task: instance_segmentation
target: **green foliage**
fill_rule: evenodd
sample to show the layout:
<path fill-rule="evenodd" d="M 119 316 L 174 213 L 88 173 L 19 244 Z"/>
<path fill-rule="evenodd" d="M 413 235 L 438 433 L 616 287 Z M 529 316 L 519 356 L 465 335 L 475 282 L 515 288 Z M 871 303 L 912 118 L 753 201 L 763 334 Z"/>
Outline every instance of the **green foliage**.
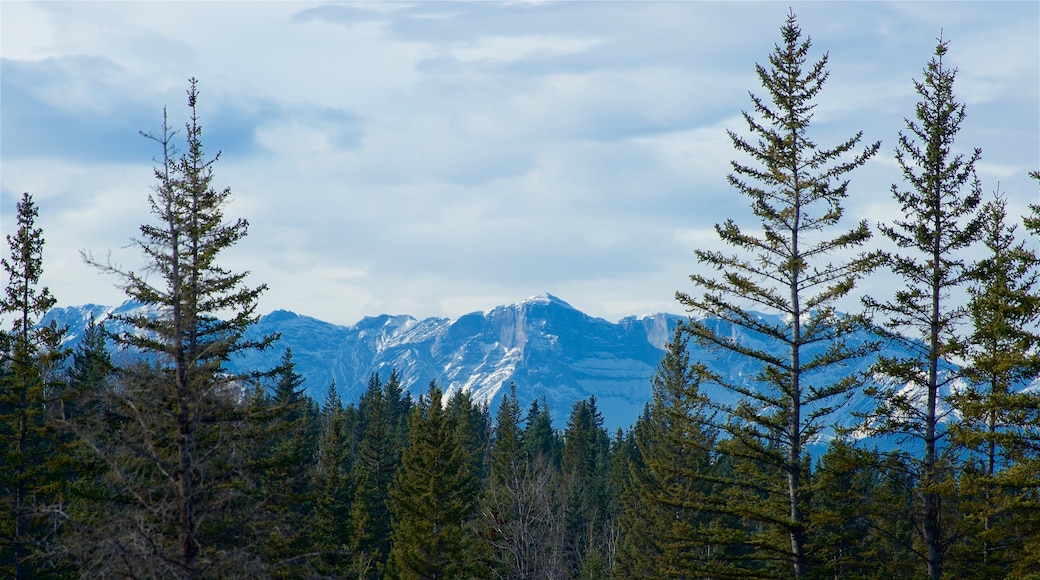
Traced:
<path fill-rule="evenodd" d="M 559 467 L 561 458 L 562 442 L 558 434 L 553 428 L 551 415 L 547 406 L 535 400 L 530 405 L 525 421 L 523 437 L 523 446 L 526 453 L 532 458 L 543 457 L 545 463 L 554 467 Z"/>
<path fill-rule="evenodd" d="M 36 322 L 57 302 L 46 287 L 39 288 L 43 267 L 43 233 L 35 224 L 39 212 L 30 194 L 24 193 L 17 207 L 17 231 L 6 236 L 11 258 L 1 260 L 9 281 L 0 303 L 0 317 L 11 319 L 11 329 L 0 334 L 0 463 L 4 466 L 0 471 L 0 568 L 4 574 L 17 579 L 61 574 L 67 565 L 55 552 L 56 538 L 64 523 L 65 484 L 71 476 L 67 471 L 68 450 L 64 448 L 50 416 L 60 412 L 60 378 L 56 367 L 67 354 L 60 346 L 65 331 L 53 324 L 41 327 Z"/>
<path fill-rule="evenodd" d="M 302 390 L 303 378 L 296 372 L 290 349 L 286 349 L 280 364 L 274 371 L 275 385 L 269 396 L 261 385 L 246 404 L 247 454 L 243 492 L 254 506 L 249 515 L 251 533 L 258 537 L 260 544 L 256 549 L 267 563 L 267 574 L 274 577 L 290 577 L 300 574 L 306 561 L 300 556 L 311 552 L 310 538 L 304 525 L 311 517 L 315 500 L 310 478 L 310 464 L 317 451 L 318 413 L 313 401 Z"/>
<path fill-rule="evenodd" d="M 817 563 L 812 575 L 821 578 L 865 579 L 918 578 L 914 549 L 915 533 L 912 525 L 915 507 L 913 492 L 915 483 L 909 476 L 904 456 L 897 454 L 885 456 L 860 448 L 838 438 L 829 444 L 814 473 L 813 484 L 810 552 Z"/>
<path fill-rule="evenodd" d="M 403 391 L 398 373 L 392 370 L 385 384 L 376 373 L 371 375 L 368 386 L 359 403 L 358 420 L 360 425 L 356 459 L 351 470 L 354 493 L 351 515 L 352 528 L 350 544 L 354 560 L 359 570 L 368 570 L 366 577 L 378 577 L 389 555 L 390 547 L 391 514 L 387 501 L 394 474 L 401 465 L 402 451 L 407 434 L 407 424 L 411 403 Z"/>
<path fill-rule="evenodd" d="M 63 535 L 62 543 L 66 553 L 75 554 L 82 543 L 82 531 L 96 526 L 103 521 L 111 503 L 105 479 L 107 468 L 105 460 L 89 442 L 90 438 L 81 430 L 86 423 L 85 418 L 95 415 L 103 410 L 96 405 L 101 398 L 97 395 L 112 388 L 117 372 L 109 352 L 104 327 L 91 317 L 79 346 L 73 351 L 67 373 L 66 386 L 61 395 L 60 410 L 54 417 L 54 423 L 61 435 L 63 450 L 67 451 L 68 501 L 65 510 L 69 532 Z"/>
<path fill-rule="evenodd" d="M 563 504 L 558 473 L 540 445 L 529 451 L 527 434 L 521 428 L 521 410 L 516 393 L 516 385 L 511 383 L 509 392 L 503 398 L 496 419 L 490 459 L 490 479 L 483 498 L 483 526 L 494 552 L 494 566 L 497 577 L 509 579 L 538 578 L 562 578 L 565 573 L 562 560 L 563 526 Z M 549 431 L 543 438 L 549 442 L 556 437 L 548 423 Z M 535 402 L 534 417 L 545 417 L 538 408 Z"/>
<path fill-rule="evenodd" d="M 505 483 L 513 476 L 521 461 L 525 459 L 527 455 L 524 450 L 523 432 L 521 428 L 521 411 L 516 392 L 516 383 L 510 383 L 509 391 L 503 398 L 496 417 L 494 435 L 491 448 L 490 463 L 491 485 L 501 485 Z"/>
<path fill-rule="evenodd" d="M 897 245 L 900 251 L 886 254 L 883 261 L 904 283 L 891 300 L 863 299 L 868 309 L 881 318 L 878 331 L 913 354 L 907 357 L 880 356 L 874 372 L 891 380 L 870 392 L 877 397 L 877 411 L 868 417 L 868 427 L 876 432 L 911 440 L 923 449 L 916 461 L 920 484 L 921 508 L 919 520 L 929 578 L 938 579 L 942 573 L 945 548 L 955 534 L 941 517 L 942 494 L 952 483 L 946 479 L 954 460 L 944 456 L 951 450 L 943 418 L 951 401 L 943 401 L 942 390 L 962 376 L 950 360 L 965 355 L 965 344 L 958 327 L 969 317 L 968 308 L 958 302 L 958 295 L 976 274 L 962 253 L 977 243 L 983 234 L 984 220 L 980 213 L 981 189 L 973 167 L 982 154 L 977 148 L 968 156 L 952 153 L 955 137 L 965 116 L 965 107 L 954 99 L 953 86 L 957 71 L 943 65 L 948 43 L 940 40 L 921 80 L 914 83 L 920 98 L 916 108 L 916 121 L 906 120 L 907 133 L 901 132 L 895 155 L 909 189 L 892 186 L 892 193 L 901 206 L 903 218 L 878 226 L 884 235 Z"/>
<path fill-rule="evenodd" d="M 331 382 L 319 419 L 320 427 L 311 487 L 314 498 L 313 525 L 309 535 L 313 546 L 321 553 L 316 567 L 322 572 L 331 576 L 349 576 L 353 572 L 350 545 L 351 519 L 344 514 L 351 514 L 352 479 L 350 475 L 355 454 L 352 444 L 353 430 L 357 420 L 355 407 L 344 408 L 336 388 L 336 383 Z M 355 576 L 367 577 L 359 572 Z"/>
<path fill-rule="evenodd" d="M 806 69 L 811 41 L 804 39 L 792 13 L 781 30 L 783 40 L 769 57 L 770 67 L 755 67 L 770 100 L 751 95 L 755 113 L 743 113 L 754 142 L 731 131 L 729 135 L 736 150 L 751 163 L 733 162 L 729 183 L 748 199 L 762 233 L 740 227 L 732 218 L 715 227 L 720 240 L 736 249 L 734 254 L 697 249 L 698 261 L 718 274 L 691 274 L 691 280 L 705 292 L 699 298 L 680 292 L 676 297 L 694 316 L 688 327 L 700 344 L 762 363 L 764 368 L 751 385 L 713 378 L 739 397 L 736 405 L 719 405 L 731 436 L 741 442 L 741 453 L 764 464 L 760 472 L 770 472 L 752 492 L 778 504 L 767 509 L 750 510 L 746 515 L 771 528 L 779 528 L 783 533 L 763 535 L 775 538 L 774 550 L 786 550 L 795 576 L 806 575 L 804 448 L 825 427 L 827 418 L 862 384 L 864 378 L 852 374 L 832 385 L 816 380 L 814 372 L 842 365 L 872 353 L 876 345 L 849 346 L 845 338 L 862 328 L 857 317 L 839 315 L 835 307 L 876 264 L 879 254 L 860 251 L 871 235 L 865 220 L 848 230 L 836 232 L 844 213 L 842 202 L 847 196 L 849 172 L 865 163 L 880 148 L 877 142 L 856 153 L 862 132 L 830 149 L 817 147 L 809 132 L 815 101 L 829 75 L 826 54 Z M 703 315 L 746 329 L 786 348 L 784 354 L 740 342 L 728 333 L 701 319 Z M 745 309 L 748 304 L 782 316 L 779 323 L 768 322 Z M 849 256 L 842 262 L 828 262 L 833 255 Z"/>
<path fill-rule="evenodd" d="M 619 550 L 617 576 L 627 578 L 686 578 L 710 574 L 712 569 L 720 567 L 715 559 L 720 550 L 713 537 L 719 506 L 711 504 L 718 493 L 713 459 L 717 430 L 710 425 L 709 401 L 699 390 L 702 377 L 706 374 L 703 365 L 691 365 L 687 345 L 690 337 L 680 325 L 666 348 L 666 353 L 653 380 L 653 399 L 633 428 L 633 446 L 626 456 L 615 460 L 628 459 L 628 476 L 621 492 L 623 508 L 621 522 L 622 544 Z"/>
<path fill-rule="evenodd" d="M 1015 226 L 1007 224 L 1006 199 L 998 194 L 981 209 L 983 239 L 988 255 L 976 265 L 975 280 L 969 290 L 968 314 L 972 322 L 972 331 L 966 344 L 969 364 L 965 369 L 966 387 L 950 398 L 961 413 L 961 420 L 950 429 L 954 441 L 971 452 L 971 463 L 961 476 L 959 495 L 973 530 L 965 545 L 958 546 L 953 561 L 971 562 L 958 574 L 977 578 L 1007 576 L 1020 558 L 1022 543 L 1029 534 L 1023 527 L 1022 515 L 1040 510 L 1037 498 L 1025 490 L 1036 487 L 1040 479 L 1014 467 L 1036 462 L 1040 439 L 1040 394 L 1025 389 L 1040 373 L 1040 357 L 1036 352 L 1040 338 L 1035 331 L 1040 320 L 1040 297 L 1037 293 L 1039 258 L 1026 243 L 1015 239 Z"/>
<path fill-rule="evenodd" d="M 565 527 L 565 563 L 572 570 L 599 570 L 600 560 L 608 557 L 613 548 L 609 542 L 615 524 L 610 479 L 610 439 L 603 426 L 603 419 L 596 405 L 595 396 L 574 403 L 564 434 L 561 464 L 563 482 L 566 496 Z"/>
<path fill-rule="evenodd" d="M 223 365 L 235 352 L 268 346 L 275 337 L 247 341 L 243 335 L 256 320 L 257 301 L 266 286 L 250 287 L 245 284 L 246 272 L 234 273 L 219 266 L 218 258 L 247 234 L 248 224 L 243 218 L 226 224 L 223 213 L 231 191 L 213 189 L 213 166 L 219 157 L 207 158 L 202 146 L 202 128 L 197 115 L 198 86 L 193 78 L 187 93 L 190 118 L 186 128 L 187 151 L 176 158 L 172 131 L 164 119 L 160 135 L 145 135 L 162 146 L 161 164 L 155 170 L 156 185 L 148 200 L 157 223 L 142 225 L 136 244 L 147 261 L 148 276 L 87 260 L 104 271 L 118 275 L 127 294 L 148 308 L 116 318 L 133 329 L 114 337 L 123 345 L 144 353 L 152 363 L 123 370 L 120 385 L 101 394 L 100 412 L 86 421 L 91 445 L 100 450 L 109 464 L 111 492 L 123 504 L 107 522 L 113 529 L 97 529 L 83 548 L 90 561 L 90 573 L 195 578 L 204 575 L 258 575 L 265 569 L 255 535 L 264 532 L 250 527 L 253 506 L 242 491 L 253 484 L 249 470 L 253 460 L 244 454 L 256 432 L 239 403 L 245 391 L 243 378 L 226 373 Z"/>
<path fill-rule="evenodd" d="M 475 410 L 465 408 L 451 413 L 443 404 L 441 389 L 431 382 L 428 392 L 411 413 L 408 424 L 408 440 L 402 456 L 400 470 L 395 474 L 387 502 L 393 515 L 391 536 L 392 544 L 388 566 L 388 577 L 404 579 L 421 578 L 482 578 L 488 575 L 487 548 L 476 534 L 481 482 L 477 475 L 479 460 L 469 442 L 467 415 Z"/>

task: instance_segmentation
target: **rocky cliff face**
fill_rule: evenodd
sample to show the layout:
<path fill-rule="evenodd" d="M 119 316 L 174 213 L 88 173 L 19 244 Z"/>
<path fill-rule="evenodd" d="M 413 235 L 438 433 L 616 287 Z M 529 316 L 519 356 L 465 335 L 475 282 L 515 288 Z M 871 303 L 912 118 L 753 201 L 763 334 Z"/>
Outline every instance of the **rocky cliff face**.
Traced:
<path fill-rule="evenodd" d="M 471 392 L 478 402 L 487 402 L 493 410 L 510 383 L 515 381 L 522 406 L 537 400 L 547 403 L 561 426 L 575 401 L 595 395 L 608 427 L 629 426 L 650 398 L 650 380 L 663 353 L 663 345 L 680 316 L 664 314 L 622 320 L 616 324 L 586 315 L 553 295 L 539 295 L 514 304 L 497 307 L 489 311 L 469 313 L 455 320 L 433 318 L 418 320 L 408 316 L 382 316 L 367 318 L 348 328 L 285 312 L 276 312 L 264 317 L 251 333 L 281 332 L 282 337 L 276 348 L 291 347 L 298 371 L 307 378 L 307 389 L 320 400 L 333 379 L 345 400 L 354 400 L 364 389 L 373 371 L 385 378 L 393 368 L 401 374 L 407 389 L 417 396 L 434 379 L 449 395 L 462 390 Z M 253 354 L 235 361 L 241 369 L 270 365 L 271 356 Z"/>
<path fill-rule="evenodd" d="M 680 316 L 667 314 L 627 318 L 616 324 L 584 314 L 558 298 L 545 294 L 483 312 L 474 312 L 453 320 L 438 318 L 419 320 L 407 315 L 365 317 L 353 326 L 341 326 L 285 311 L 275 311 L 263 317 L 248 333 L 252 338 L 276 332 L 282 337 L 268 353 L 249 353 L 235 359 L 231 365 L 237 369 L 271 368 L 287 347 L 292 349 L 297 371 L 306 378 L 305 388 L 320 402 L 333 380 L 345 401 L 357 400 L 374 371 L 385 379 L 393 368 L 399 372 L 407 390 L 418 396 L 433 379 L 450 395 L 461 390 L 470 391 L 478 402 L 487 402 L 493 410 L 510 383 L 515 381 L 522 406 L 538 400 L 548 404 L 557 423 L 562 426 L 574 402 L 594 395 L 608 427 L 628 427 L 650 398 L 650 380 L 661 357 L 664 345 Z M 75 344 L 91 316 L 103 323 L 110 315 L 139 307 L 131 302 L 114 308 L 95 305 L 55 309 L 45 318 L 70 327 L 69 345 Z"/>
<path fill-rule="evenodd" d="M 676 324 L 685 317 L 668 313 L 626 318 L 614 323 L 584 314 L 558 298 L 545 294 L 482 312 L 473 312 L 454 320 L 439 318 L 420 320 L 406 315 L 366 317 L 352 326 L 341 326 L 285 311 L 275 311 L 263 317 L 249 332 L 250 338 L 278 332 L 282 338 L 266 353 L 249 353 L 232 360 L 233 370 L 254 370 L 275 367 L 287 347 L 292 349 L 297 371 L 307 379 L 304 385 L 311 396 L 321 402 L 333 380 L 345 401 L 356 401 L 374 372 L 385 379 L 393 368 L 400 374 L 406 389 L 417 397 L 433 379 L 450 395 L 465 390 L 494 410 L 511 381 L 516 383 L 520 404 L 527 408 L 534 399 L 548 404 L 558 428 L 564 426 L 574 402 L 594 396 L 609 430 L 630 427 L 651 397 L 650 381 Z M 114 308 L 95 305 L 55 309 L 44 318 L 44 324 L 54 320 L 70 329 L 68 345 L 75 345 L 91 316 L 102 323 L 111 315 L 141 307 L 131 302 Z M 702 362 L 730 380 L 752 385 L 762 366 L 737 355 L 703 350 L 691 344 L 691 360 Z M 872 361 L 865 359 L 841 368 L 833 368 L 804 377 L 804 385 L 828 385 L 851 372 L 866 371 Z M 747 343 L 779 353 L 783 346 L 716 320 L 717 330 Z M 869 411 L 873 402 L 858 392 L 834 418 L 851 424 L 851 411 Z M 732 401 L 733 394 L 720 387 L 706 383 L 701 389 L 716 401 Z M 850 338 L 850 344 L 867 339 L 866 335 Z M 117 358 L 133 355 L 119 352 Z"/>

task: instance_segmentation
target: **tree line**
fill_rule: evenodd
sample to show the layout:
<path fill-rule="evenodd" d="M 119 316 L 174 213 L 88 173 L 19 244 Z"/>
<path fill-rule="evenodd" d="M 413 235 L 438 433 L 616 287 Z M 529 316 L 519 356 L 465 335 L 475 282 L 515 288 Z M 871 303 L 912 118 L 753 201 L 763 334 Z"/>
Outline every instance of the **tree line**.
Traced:
<path fill-rule="evenodd" d="M 851 173 L 879 152 L 880 142 L 861 144 L 862 132 L 830 147 L 816 145 L 811 134 L 814 104 L 828 77 L 827 54 L 810 62 L 811 43 L 790 14 L 767 64 L 756 66 L 764 96 L 752 94 L 746 132 L 729 135 L 742 160 L 733 162 L 728 183 L 748 201 L 757 223 L 717 223 L 718 238 L 729 250 L 699 250 L 693 291 L 676 294 L 692 316 L 675 330 L 652 382 L 652 398 L 632 428 L 608 434 L 594 397 L 574 404 L 561 431 L 544 402 L 521 408 L 513 384 L 494 413 L 463 392 L 447 397 L 435 382 L 413 399 L 396 371 L 372 376 L 359 401 L 344 403 L 332 383 L 321 405 L 306 395 L 289 349 L 274 368 L 233 375 L 224 364 L 243 350 L 270 350 L 278 336 L 245 339 L 264 289 L 220 265 L 221 254 L 247 236 L 248 221 L 223 216 L 231 190 L 215 188 L 213 170 L 219 157 L 204 152 L 196 80 L 190 80 L 183 153 L 165 116 L 159 133 L 144 135 L 161 149 L 149 200 L 154 223 L 143 225 L 133 242 L 146 258 L 148 276 L 84 256 L 152 312 L 121 315 L 126 332 L 114 334 L 92 321 L 79 347 L 64 348 L 65 328 L 37 323 L 57 301 L 41 283 L 44 240 L 31 194 L 22 195 L 4 269 L 9 278 L 0 311 L 12 324 L 0 336 L 0 570 L 10 578 L 120 577 L 137 578 L 281 577 L 290 578 L 1024 578 L 1040 576 L 1040 394 L 1024 388 L 1040 373 L 1038 257 L 1019 233 L 1000 192 L 985 200 L 974 167 L 982 152 L 959 153 L 954 141 L 966 112 L 952 91 L 957 72 L 944 63 L 949 44 L 941 38 L 915 86 L 919 100 L 894 149 L 904 180 L 890 189 L 902 215 L 875 228 L 892 250 L 871 249 L 874 231 L 865 220 L 842 226 Z M 690 361 L 692 345 L 754 361 L 762 371 L 742 382 Z M 899 281 L 891 296 L 866 296 L 859 313 L 838 312 L 865 277 L 885 270 Z M 862 390 L 877 403 L 853 425 L 835 425 L 835 412 Z M 766 342 L 748 343 L 720 330 L 719 321 L 751 331 Z M 110 340 L 140 355 L 117 366 L 107 348 Z M 866 357 L 877 359 L 869 374 L 834 372 Z M 709 383 L 731 391 L 731 404 L 711 399 L 701 391 Z M 818 458 L 808 452 L 828 427 L 838 432 Z M 1040 236 L 1040 205 L 1021 221 L 1027 233 Z M 878 437 L 897 443 L 891 452 L 868 444 Z M 776 324 L 757 317 L 754 309 L 782 314 Z M 894 341 L 906 355 L 888 356 Z M 866 331 L 875 341 L 852 341 Z"/>

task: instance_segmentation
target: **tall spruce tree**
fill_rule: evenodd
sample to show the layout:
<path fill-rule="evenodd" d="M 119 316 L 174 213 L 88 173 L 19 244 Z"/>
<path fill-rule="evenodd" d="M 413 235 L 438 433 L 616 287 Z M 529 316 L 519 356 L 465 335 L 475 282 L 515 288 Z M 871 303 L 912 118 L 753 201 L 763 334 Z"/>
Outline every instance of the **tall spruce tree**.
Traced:
<path fill-rule="evenodd" d="M 913 519 L 913 484 L 904 465 L 905 456 L 895 453 L 882 457 L 878 451 L 864 449 L 847 440 L 834 439 L 815 467 L 812 501 L 811 548 L 816 554 L 817 565 L 812 574 L 816 578 L 875 579 L 920 578 L 915 566 Z"/>
<path fill-rule="evenodd" d="M 586 400 L 579 400 L 573 406 L 564 433 L 561 463 L 562 477 L 566 496 L 565 527 L 566 542 L 564 555 L 567 566 L 582 577 L 605 577 L 613 546 L 607 541 L 611 538 L 610 527 L 613 523 L 610 480 L 610 438 L 603 426 L 603 418 L 597 407 L 595 395 Z"/>
<path fill-rule="evenodd" d="M 352 430 L 356 421 L 356 408 L 344 408 L 334 381 L 330 384 L 320 415 L 320 431 L 312 479 L 312 487 L 314 495 L 313 525 L 309 531 L 311 542 L 320 553 L 318 569 L 323 574 L 340 577 L 348 576 L 367 577 L 363 572 L 352 568 L 351 552 L 350 548 L 351 518 L 344 516 L 351 513 L 351 496 L 353 491 L 350 475 L 355 451 L 351 448 Z"/>
<path fill-rule="evenodd" d="M 355 566 L 360 577 L 377 578 L 381 576 L 390 550 L 391 513 L 386 503 L 394 474 L 400 466 L 410 408 L 410 400 L 403 390 L 398 372 L 392 369 L 385 383 L 376 372 L 370 376 L 368 387 L 361 397 L 358 410 L 359 434 L 356 457 L 352 466 L 351 479 L 354 488 L 350 519 L 352 528 L 350 544 Z"/>
<path fill-rule="evenodd" d="M 712 464 L 717 431 L 710 423 L 709 401 L 699 388 L 702 377 L 706 375 L 704 366 L 691 364 L 687 346 L 690 337 L 680 325 L 676 330 L 652 381 L 652 400 L 633 428 L 636 451 L 630 462 L 627 484 L 623 493 L 622 542 L 615 576 L 629 578 L 691 578 L 708 574 L 718 565 L 715 556 L 720 552 L 714 537 L 712 513 L 718 509 L 710 504 L 717 491 Z"/>
<path fill-rule="evenodd" d="M 906 132 L 901 132 L 895 154 L 908 188 L 892 185 L 892 192 L 906 218 L 879 225 L 880 231 L 900 249 L 885 256 L 885 262 L 904 284 L 889 301 L 866 297 L 865 304 L 879 319 L 879 331 L 905 348 L 909 356 L 880 356 L 875 371 L 891 380 L 870 391 L 877 396 L 877 409 L 870 424 L 874 431 L 911 440 L 910 447 L 922 450 L 914 462 L 919 483 L 921 535 L 928 577 L 937 579 L 942 575 L 944 551 L 951 536 L 943 526 L 941 482 L 950 476 L 949 436 L 944 418 L 951 411 L 943 391 L 963 375 L 950 360 L 964 355 L 964 338 L 958 328 L 970 317 L 963 295 L 975 272 L 963 252 L 977 243 L 982 235 L 984 222 L 979 212 L 982 194 L 973 166 L 982 154 L 977 148 L 967 155 L 955 152 L 954 141 L 965 115 L 965 108 L 955 100 L 953 89 L 956 71 L 943 63 L 949 44 L 940 38 L 922 80 L 914 83 L 920 99 L 916 107 L 916 120 L 906 119 Z"/>
<path fill-rule="evenodd" d="M 478 460 L 467 444 L 466 426 L 458 420 L 463 415 L 449 413 L 443 403 L 441 389 L 431 381 L 428 391 L 411 413 L 408 425 L 408 440 L 402 456 L 400 469 L 395 475 L 387 503 L 393 515 L 391 549 L 387 569 L 387 579 L 486 578 L 489 573 L 482 541 L 476 533 L 481 483 L 477 476 Z"/>
<path fill-rule="evenodd" d="M 1023 548 L 1012 570 L 1012 577 L 1023 578 L 1040 574 L 1040 497 L 1033 493 L 1026 508 L 1021 513 L 1021 535 Z M 1034 441 L 1031 447 L 1032 453 L 1017 458 L 1013 469 L 1024 479 L 1032 482 L 1028 489 L 1039 489 L 1040 485 L 1036 480 L 1040 471 L 1040 441 Z M 1024 224 L 1027 230 L 1035 236 L 1040 236 L 1040 205 L 1031 203 L 1029 215 L 1024 218 Z M 1031 171 L 1029 175 L 1040 190 L 1040 171 Z"/>
<path fill-rule="evenodd" d="M 534 460 L 540 457 L 547 467 L 559 468 L 562 443 L 559 435 L 553 427 L 551 414 L 547 404 L 539 404 L 538 400 L 533 400 L 528 410 L 524 425 L 523 440 L 524 451 Z"/>
<path fill-rule="evenodd" d="M 70 465 L 69 504 L 66 509 L 71 530 L 63 538 L 63 549 L 75 559 L 84 547 L 83 532 L 94 528 L 104 521 L 111 506 L 107 487 L 104 480 L 107 470 L 105 462 L 96 449 L 90 445 L 90 438 L 82 429 L 91 422 L 83 420 L 103 410 L 97 406 L 100 400 L 98 394 L 111 388 L 116 378 L 116 368 L 112 360 L 104 325 L 91 316 L 80 343 L 72 353 L 67 372 L 66 384 L 55 423 L 69 452 Z"/>
<path fill-rule="evenodd" d="M 770 474 L 756 481 L 751 496 L 769 498 L 757 505 L 748 501 L 744 515 L 783 535 L 769 549 L 784 555 L 795 576 L 806 575 L 806 444 L 819 434 L 829 416 L 861 383 L 861 377 L 850 374 L 835 382 L 820 378 L 869 353 L 872 344 L 847 344 L 846 339 L 860 328 L 855 317 L 839 315 L 835 307 L 876 264 L 877 254 L 860 251 L 872 235 L 864 220 L 847 230 L 839 230 L 849 182 L 845 176 L 877 153 L 880 142 L 856 151 L 862 132 L 830 149 L 817 147 L 809 131 L 816 99 L 828 77 L 826 54 L 806 69 L 811 41 L 803 38 L 793 12 L 781 28 L 782 41 L 769 57 L 770 67 L 755 66 L 769 100 L 751 94 L 754 112 L 743 114 L 754 140 L 729 132 L 734 148 L 751 162 L 733 162 L 729 183 L 748 199 L 762 233 L 740 227 L 732 218 L 715 227 L 721 241 L 735 248 L 736 253 L 696 250 L 698 261 L 718 273 L 691 275 L 691 279 L 704 293 L 700 296 L 677 292 L 677 299 L 691 312 L 690 331 L 702 345 L 727 351 L 764 367 L 749 385 L 720 377 L 714 379 L 737 396 L 737 404 L 720 406 L 729 435 L 742 442 L 742 450 Z M 743 343 L 724 330 L 730 325 L 746 329 L 765 340 L 768 346 Z M 757 316 L 748 306 L 781 315 L 778 319 Z M 847 256 L 842 262 L 829 262 L 835 256 Z"/>
<path fill-rule="evenodd" d="M 962 418 L 951 428 L 955 442 L 971 451 L 974 467 L 961 476 L 962 493 L 974 505 L 969 514 L 977 528 L 960 549 L 967 563 L 957 575 L 981 578 L 1005 576 L 1011 573 L 1014 563 L 1022 560 L 1022 515 L 1038 509 L 1038 500 L 1025 490 L 1038 487 L 1040 477 L 1033 471 L 1020 467 L 1036 457 L 1040 436 L 1040 394 L 1026 389 L 1040 374 L 1040 336 L 1036 333 L 1040 318 L 1040 259 L 1032 248 L 1015 236 L 1016 226 L 1007 224 L 1007 199 L 997 193 L 982 209 L 983 240 L 988 255 L 978 263 L 975 280 L 970 288 L 968 309 L 973 328 L 967 343 L 966 387 L 951 397 Z"/>
<path fill-rule="evenodd" d="M 115 337 L 122 345 L 143 352 L 149 362 L 123 371 L 123 385 L 108 392 L 112 399 L 95 432 L 96 445 L 106 453 L 118 494 L 126 500 L 124 525 L 100 535 L 107 548 L 95 552 L 96 573 L 118 573 L 111 568 L 126 565 L 125 574 L 193 578 L 209 575 L 262 573 L 264 566 L 248 524 L 251 513 L 240 492 L 248 461 L 239 450 L 247 447 L 248 424 L 242 414 L 243 379 L 227 371 L 225 364 L 235 353 L 268 346 L 274 337 L 248 341 L 243 335 L 256 320 L 257 299 L 267 286 L 246 286 L 247 272 L 234 273 L 220 266 L 218 258 L 247 235 L 247 220 L 225 221 L 223 211 L 229 201 L 230 189 L 214 190 L 212 169 L 219 156 L 206 157 L 197 107 L 198 83 L 192 78 L 187 93 L 190 118 L 186 125 L 186 151 L 177 158 L 173 143 L 174 133 L 164 119 L 160 135 L 146 134 L 163 149 L 149 205 L 158 223 L 142 225 L 135 244 L 143 253 L 150 276 L 87 259 L 102 270 L 118 275 L 128 296 L 144 305 L 144 309 L 115 318 L 131 329 Z"/>
<path fill-rule="evenodd" d="M 250 517 L 250 527 L 260 540 L 259 549 L 268 564 L 268 574 L 279 577 L 293 576 L 304 573 L 304 554 L 311 553 L 310 538 L 303 524 L 312 516 L 314 497 L 308 469 L 317 450 L 318 414 L 313 401 L 303 390 L 304 377 L 296 372 L 291 349 L 286 348 L 280 363 L 273 371 L 274 387 L 269 395 L 262 383 L 246 406 L 246 424 L 249 446 L 245 492 L 255 506 Z"/>
<path fill-rule="evenodd" d="M 536 548 L 530 541 L 530 516 L 533 511 L 527 503 L 523 485 L 530 470 L 526 455 L 523 451 L 522 432 L 520 427 L 521 409 L 517 397 L 515 383 L 510 383 L 509 390 L 503 397 L 496 417 L 490 453 L 490 477 L 483 501 L 483 515 L 488 537 L 494 550 L 495 568 L 500 578 L 529 578 Z"/>
<path fill-rule="evenodd" d="M 64 474 L 60 468 L 59 438 L 49 417 L 59 402 L 55 392 L 56 366 L 66 354 L 60 347 L 64 330 L 53 324 L 41 327 L 36 324 L 56 302 L 47 287 L 40 287 L 43 265 L 43 232 L 36 224 L 38 209 L 29 193 L 24 193 L 17 205 L 17 231 L 6 236 L 11 258 L 3 258 L 2 265 L 10 280 L 0 301 L 0 318 L 11 320 L 10 330 L 0 333 L 0 457 L 0 472 L 0 565 L 5 575 L 18 580 L 58 573 L 59 568 L 50 555 L 56 532 L 62 526 Z"/>

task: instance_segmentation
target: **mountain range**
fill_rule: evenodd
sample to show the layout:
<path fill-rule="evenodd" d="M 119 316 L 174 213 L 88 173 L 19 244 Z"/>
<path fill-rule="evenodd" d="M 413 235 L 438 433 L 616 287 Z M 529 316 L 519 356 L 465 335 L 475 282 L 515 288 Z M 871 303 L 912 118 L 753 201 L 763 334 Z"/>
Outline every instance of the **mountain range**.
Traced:
<path fill-rule="evenodd" d="M 564 426 L 573 403 L 594 396 L 608 430 L 630 427 L 651 397 L 651 380 L 674 328 L 685 316 L 665 313 L 627 317 L 615 323 L 587 315 L 555 296 L 543 293 L 512 304 L 464 315 L 456 319 L 430 318 L 420 320 L 408 315 L 383 315 L 365 318 L 351 326 L 341 326 L 280 309 L 264 316 L 247 332 L 247 339 L 274 333 L 281 334 L 272 351 L 247 353 L 232 360 L 232 370 L 268 369 L 277 365 L 286 348 L 291 348 L 296 371 L 305 378 L 303 387 L 316 401 L 322 401 L 333 381 L 344 402 L 356 401 L 374 372 L 385 380 L 395 368 L 413 398 L 424 392 L 432 379 L 449 395 L 468 390 L 478 403 L 487 403 L 493 412 L 511 382 L 516 384 L 518 397 L 524 409 L 535 399 L 548 406 L 558 427 Z M 95 305 L 55 308 L 41 322 L 68 326 L 67 345 L 77 345 L 91 317 L 102 323 L 113 314 L 123 314 L 143 307 L 131 301 L 116 307 Z M 703 362 L 715 372 L 746 383 L 761 369 L 760 365 L 729 353 L 704 350 L 691 343 L 691 360 Z M 716 330 L 757 346 L 778 350 L 780 346 L 762 342 L 765 338 L 716 320 Z M 817 373 L 809 379 L 825 384 L 849 372 L 866 370 L 872 361 L 865 359 L 845 367 Z M 872 401 L 858 392 L 842 411 L 846 423 L 850 412 L 868 410 Z M 731 392 L 707 383 L 701 389 L 716 400 L 728 400 Z M 853 337 L 852 342 L 869 339 L 865 335 Z"/>

